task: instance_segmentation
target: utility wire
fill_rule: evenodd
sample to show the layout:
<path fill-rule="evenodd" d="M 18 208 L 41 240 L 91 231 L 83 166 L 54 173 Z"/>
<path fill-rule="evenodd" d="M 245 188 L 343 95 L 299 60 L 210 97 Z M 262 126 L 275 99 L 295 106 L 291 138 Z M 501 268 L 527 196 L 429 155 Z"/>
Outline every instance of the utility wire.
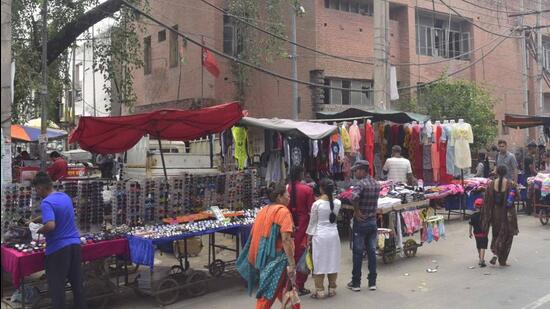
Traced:
<path fill-rule="evenodd" d="M 124 1 L 122 3 L 134 11 L 182 37 L 192 43 L 203 48 L 205 48 L 215 54 L 233 61 L 240 64 L 247 66 L 261 72 L 290 82 L 294 82 L 312 87 L 321 88 L 344 91 L 366 93 L 364 92 L 375 91 L 372 89 L 359 89 L 336 87 L 299 80 L 288 77 L 242 60 L 206 46 L 200 42 L 183 34 L 177 30 L 160 21 L 136 7 Z M 471 64 L 456 71 L 448 74 L 445 76 L 453 76 L 473 66 L 488 56 L 509 37 L 504 37 L 496 45 L 483 56 L 471 63 Z M 404 90 L 416 88 L 429 85 L 439 81 L 445 77 L 441 77 L 437 79 L 420 85 L 401 87 L 397 90 Z"/>
<path fill-rule="evenodd" d="M 474 2 L 472 2 L 468 0 L 460 0 L 462 1 L 473 6 L 490 11 L 498 13 L 512 14 L 515 13 L 522 13 L 521 11 L 511 10 L 501 10 L 494 8 L 483 6 Z"/>
<path fill-rule="evenodd" d="M 465 21 L 466 21 L 471 24 L 475 27 L 481 30 L 494 35 L 502 37 L 510 38 L 514 38 L 519 39 L 524 37 L 522 36 L 511 36 L 503 35 L 493 31 L 487 29 L 475 23 L 466 17 L 462 15 L 455 9 L 444 1 L 442 0 L 438 0 L 447 7 L 457 15 L 465 19 Z"/>
<path fill-rule="evenodd" d="M 309 51 L 311 51 L 328 57 L 356 63 L 363 64 L 373 65 L 374 63 L 370 61 L 366 61 L 353 59 L 336 55 L 331 54 L 309 47 L 303 45 L 292 41 L 284 37 L 277 34 L 271 32 L 265 29 L 255 25 L 236 15 L 229 14 L 223 9 L 205 0 L 200 0 L 200 1 L 230 17 L 234 18 L 259 31 L 277 38 L 286 42 L 294 45 Z M 496 39 L 493 40 L 484 45 L 451 58 L 447 58 L 428 62 L 420 63 L 390 63 L 390 65 L 395 66 L 408 66 L 415 65 L 419 66 L 436 64 L 446 62 L 453 60 L 462 58 L 488 46 L 493 43 Z M 500 37 L 505 35 L 499 34 Z"/>

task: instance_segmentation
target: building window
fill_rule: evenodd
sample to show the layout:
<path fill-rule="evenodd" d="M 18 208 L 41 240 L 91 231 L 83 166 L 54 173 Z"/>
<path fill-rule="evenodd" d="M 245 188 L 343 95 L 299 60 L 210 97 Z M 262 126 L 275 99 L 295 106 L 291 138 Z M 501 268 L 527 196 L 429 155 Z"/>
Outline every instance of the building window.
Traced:
<path fill-rule="evenodd" d="M 174 67 L 178 65 L 179 56 L 178 49 L 178 35 L 175 31 L 170 31 L 170 36 L 169 34 L 170 39 L 169 44 L 169 61 L 170 67 Z M 178 29 L 178 25 L 174 25 L 176 26 L 173 26 L 173 29 L 177 31 Z"/>
<path fill-rule="evenodd" d="M 151 36 L 148 36 L 144 38 L 144 50 L 143 55 L 144 57 L 143 62 L 144 74 L 146 75 L 151 73 L 152 60 L 151 49 Z"/>
<path fill-rule="evenodd" d="M 242 50 L 242 37 L 238 33 L 236 25 L 236 21 L 232 16 L 224 15 L 223 21 L 224 25 L 223 30 L 223 51 L 227 54 L 235 57 L 239 55 Z"/>
<path fill-rule="evenodd" d="M 158 42 L 162 42 L 166 40 L 166 30 L 163 30 L 158 32 Z"/>
<path fill-rule="evenodd" d="M 469 59 L 469 55 L 463 55 L 470 50 L 470 26 L 466 21 L 455 18 L 449 22 L 448 15 L 446 20 L 442 17 L 428 13 L 419 14 L 417 22 L 417 36 L 416 40 L 417 46 L 417 53 L 421 55 L 446 58 Z"/>
<path fill-rule="evenodd" d="M 338 10 L 346 12 L 356 13 L 359 14 L 372 16 L 373 11 L 371 3 L 367 3 L 363 1 L 353 0 L 325 0 L 325 8 Z"/>
<path fill-rule="evenodd" d="M 343 79 L 331 78 L 325 78 L 325 85 L 337 88 L 346 88 L 341 90 L 326 88 L 324 90 L 324 104 L 345 105 L 357 105 L 372 106 L 372 97 L 370 91 L 372 85 L 372 81 L 362 80 Z M 351 91 L 353 90 L 363 90 L 361 91 Z M 351 90 L 344 90 L 349 89 Z"/>

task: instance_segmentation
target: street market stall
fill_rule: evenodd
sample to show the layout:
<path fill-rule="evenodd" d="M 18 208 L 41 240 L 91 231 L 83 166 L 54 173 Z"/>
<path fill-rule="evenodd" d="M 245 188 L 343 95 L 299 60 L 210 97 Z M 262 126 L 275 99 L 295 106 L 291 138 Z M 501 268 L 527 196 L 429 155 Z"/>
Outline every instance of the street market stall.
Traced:
<path fill-rule="evenodd" d="M 544 184 L 549 175 L 545 172 L 548 171 L 548 166 L 546 166 L 546 171 L 537 173 L 539 174 L 526 180 L 527 190 L 527 203 L 532 205 L 535 216 L 539 218 L 541 224 L 546 225 L 550 219 L 550 199 L 548 199 L 548 188 Z M 504 126 L 505 126 L 517 129 L 524 129 L 538 127 L 542 127 L 544 132 L 545 140 L 550 139 L 550 116 L 539 115 L 535 116 L 527 115 L 505 114 Z M 546 159 L 547 158 L 538 158 L 542 163 L 540 167 L 542 171 Z"/>
<path fill-rule="evenodd" d="M 148 178 L 117 181 L 108 181 L 91 179 L 56 182 L 55 188 L 68 194 L 73 200 L 78 228 L 83 232 L 113 226 L 128 237 L 134 245 L 128 246 L 128 242 L 124 236 L 125 256 L 139 264 L 144 262 L 135 258 L 141 252 L 135 243 L 143 234 L 135 235 L 137 230 L 144 231 L 148 226 L 169 227 L 175 225 L 162 225 L 166 219 L 177 221 L 178 217 L 209 209 L 214 205 L 239 209 L 253 207 L 254 171 L 238 171 L 234 172 L 198 175 L 189 174 L 165 179 Z M 178 140 L 188 140 L 220 132 L 231 127 L 243 117 L 240 105 L 235 102 L 196 110 L 163 110 L 145 114 L 116 117 L 81 117 L 78 127 L 70 135 L 70 143 L 78 142 L 82 149 L 95 153 L 105 154 L 125 151 L 134 145 L 145 134 L 157 139 Z M 22 222 L 38 215 L 40 202 L 33 187 L 23 184 L 15 184 L 2 187 L 2 231 L 9 229 L 16 222 Z M 217 276 L 231 265 L 216 258 L 215 249 L 220 247 L 215 241 L 214 232 L 224 232 L 236 236 L 235 252 L 239 250 L 241 234 L 245 235 L 249 222 L 244 222 L 242 214 L 231 219 L 231 228 L 221 229 L 195 230 L 195 234 L 187 233 L 178 239 L 186 239 L 198 235 L 210 235 L 210 272 Z M 40 270 L 45 256 L 26 251 L 21 255 L 11 254 L 14 244 L 8 242 L 3 247 L 2 261 L 4 270 L 12 272 L 16 279 L 22 274 L 30 274 Z M 204 272 L 192 271 L 187 263 L 180 263 L 181 273 L 194 282 L 199 279 L 212 280 Z M 170 286 L 162 286 L 157 283 L 169 284 L 176 273 L 160 280 L 150 281 L 149 289 L 171 293 Z M 223 216 L 214 220 L 206 220 L 214 225 L 228 226 Z M 193 285 L 196 296 L 207 291 L 204 285 Z M 159 303 L 167 304 L 166 293 L 155 293 Z M 147 241 L 143 242 L 151 245 L 147 252 L 154 252 L 155 245 Z M 87 245 L 83 246 L 83 262 L 87 261 L 84 252 Z M 22 262 L 33 260 L 33 266 Z M 179 255 L 187 259 L 187 251 Z M 120 255 L 111 250 L 109 255 Z M 98 254 L 104 251 L 94 247 Z M 190 222 L 178 225 L 190 226 Z M 181 288 L 188 291 L 189 285 Z M 9 255 L 15 258 L 5 260 Z M 171 243 L 173 238 L 165 241 Z M 143 285 L 139 290 L 144 291 Z"/>

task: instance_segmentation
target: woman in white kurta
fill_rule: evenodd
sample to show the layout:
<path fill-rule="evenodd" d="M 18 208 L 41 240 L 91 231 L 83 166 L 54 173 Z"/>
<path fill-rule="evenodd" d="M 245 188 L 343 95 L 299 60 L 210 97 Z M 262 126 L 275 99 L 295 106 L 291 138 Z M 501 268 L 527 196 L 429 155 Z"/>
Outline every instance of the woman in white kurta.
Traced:
<path fill-rule="evenodd" d="M 308 237 L 312 246 L 313 276 L 316 288 L 316 292 L 312 294 L 312 298 L 323 298 L 327 295 L 330 297 L 335 295 L 337 274 L 340 270 L 341 250 L 339 235 L 338 233 L 336 219 L 342 203 L 337 199 L 333 199 L 332 194 L 334 190 L 334 182 L 329 179 L 323 179 L 320 184 L 321 197 L 312 205 L 309 225 L 307 231 Z M 328 293 L 325 296 L 324 283 L 324 276 L 327 275 L 329 283 Z"/>

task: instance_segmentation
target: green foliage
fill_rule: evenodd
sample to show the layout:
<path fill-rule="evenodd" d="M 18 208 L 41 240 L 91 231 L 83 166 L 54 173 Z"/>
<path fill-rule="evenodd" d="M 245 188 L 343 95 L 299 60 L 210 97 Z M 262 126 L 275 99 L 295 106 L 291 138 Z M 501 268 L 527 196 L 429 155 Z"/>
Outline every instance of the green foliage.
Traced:
<path fill-rule="evenodd" d="M 140 16 L 136 15 L 134 11 L 123 6 L 120 12 L 113 15 L 116 24 L 111 29 L 110 36 L 110 40 L 97 40 L 95 46 L 95 58 L 93 64 L 94 71 L 98 71 L 102 73 L 104 80 L 112 82 L 103 85 L 103 89 L 108 95 L 110 102 L 117 101 L 131 109 L 137 98 L 134 91 L 133 78 L 133 72 L 143 66 L 142 48 L 138 33 L 145 28 L 141 22 Z M 145 6 L 146 12 L 149 8 L 148 2 L 137 0 L 131 0 L 130 3 L 139 6 Z M 110 104 L 106 104 L 107 110 L 109 110 Z"/>
<path fill-rule="evenodd" d="M 497 134 L 497 127 L 495 123 L 495 115 L 493 109 L 495 101 L 486 89 L 472 82 L 464 80 L 450 80 L 445 78 L 440 81 L 424 87 L 420 92 L 418 96 L 418 102 L 412 102 L 411 107 L 416 107 L 416 111 L 430 115 L 432 120 L 455 119 L 462 119 L 471 124 L 474 136 L 474 140 L 473 151 L 478 150 L 493 142 Z"/>
<path fill-rule="evenodd" d="M 244 19 L 248 22 L 280 36 L 285 36 L 285 27 L 283 23 L 282 17 L 284 13 L 288 12 L 288 0 L 228 0 L 228 14 L 240 17 Z M 282 41 L 270 35 L 266 35 L 261 33 L 255 29 L 236 19 L 233 19 L 238 42 L 238 52 L 235 56 L 239 59 L 254 64 L 259 65 L 264 62 L 269 63 L 273 62 L 277 57 L 283 57 L 287 55 L 282 47 Z M 234 62 L 231 67 L 235 78 L 235 84 L 237 91 L 236 99 L 243 102 L 246 96 L 246 91 L 249 86 L 249 80 L 252 69 Z M 297 0 L 291 0 L 291 5 L 297 6 Z"/>
<path fill-rule="evenodd" d="M 14 0 L 12 4 L 12 33 L 13 37 L 12 52 L 13 60 L 16 64 L 15 75 L 14 100 L 12 107 L 12 122 L 17 123 L 23 123 L 29 119 L 40 116 L 40 90 L 42 82 L 41 71 L 41 38 L 42 22 L 40 16 L 42 0 Z M 117 93 L 122 97 L 117 100 L 130 107 L 136 99 L 133 89 L 132 72 L 141 66 L 141 47 L 137 34 L 138 26 L 135 22 L 137 17 L 126 9 L 114 14 L 115 24 L 112 33 L 117 39 L 111 47 L 110 40 L 96 40 L 95 49 L 94 70 L 102 72 L 107 81 L 116 81 Z M 48 110 L 50 119 L 57 119 L 57 107 L 65 93 L 71 89 L 70 72 L 71 65 L 69 51 L 65 51 L 59 58 L 48 66 L 48 91 L 49 95 Z M 98 0 L 81 0 L 77 1 L 57 0 L 48 0 L 48 34 L 49 38 L 53 37 L 57 32 L 70 22 L 78 18 L 87 11 L 99 4 Z M 108 94 L 112 94 L 110 82 L 102 86 Z M 120 71 L 124 78 L 116 77 Z M 132 2 L 141 2 L 147 0 L 133 0 Z"/>

